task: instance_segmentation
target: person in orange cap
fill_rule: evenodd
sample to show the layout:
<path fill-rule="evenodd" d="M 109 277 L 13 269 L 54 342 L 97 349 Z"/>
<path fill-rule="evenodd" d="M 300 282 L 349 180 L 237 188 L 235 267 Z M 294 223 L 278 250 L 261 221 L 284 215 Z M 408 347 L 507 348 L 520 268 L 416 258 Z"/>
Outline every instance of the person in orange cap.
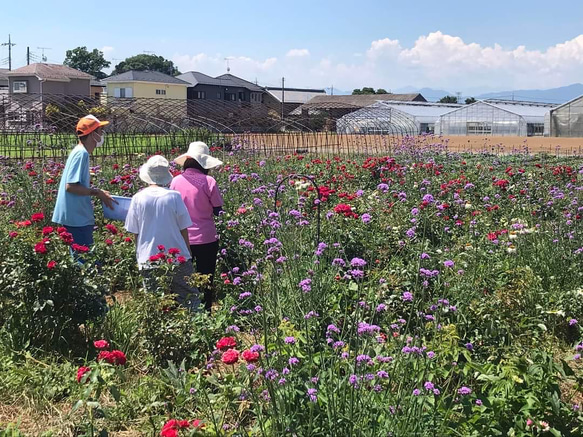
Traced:
<path fill-rule="evenodd" d="M 89 155 L 104 142 L 104 136 L 103 127 L 110 123 L 98 120 L 94 115 L 87 115 L 78 121 L 76 131 L 79 141 L 69 155 L 64 169 L 61 178 L 53 214 L 52 221 L 63 226 L 72 234 L 74 243 L 90 247 L 93 243 L 93 230 L 95 222 L 91 196 L 98 198 L 108 207 L 112 209 L 115 201 L 107 191 L 91 187 L 90 182 Z"/>

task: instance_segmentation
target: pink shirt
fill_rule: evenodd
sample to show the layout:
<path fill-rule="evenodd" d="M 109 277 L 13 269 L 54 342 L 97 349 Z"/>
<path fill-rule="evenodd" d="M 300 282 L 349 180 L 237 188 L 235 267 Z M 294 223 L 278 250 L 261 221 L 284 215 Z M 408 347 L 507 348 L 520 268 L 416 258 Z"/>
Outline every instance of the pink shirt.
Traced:
<path fill-rule="evenodd" d="M 175 177 L 170 184 L 170 189 L 178 191 L 182 198 L 190 215 L 193 225 L 188 228 L 189 239 L 190 245 L 197 245 L 211 243 L 218 239 L 213 212 L 213 207 L 218 207 L 223 206 L 223 200 L 218 189 L 217 183 L 213 177 L 207 175 L 196 169 L 190 168 L 185 170 L 182 174 Z"/>

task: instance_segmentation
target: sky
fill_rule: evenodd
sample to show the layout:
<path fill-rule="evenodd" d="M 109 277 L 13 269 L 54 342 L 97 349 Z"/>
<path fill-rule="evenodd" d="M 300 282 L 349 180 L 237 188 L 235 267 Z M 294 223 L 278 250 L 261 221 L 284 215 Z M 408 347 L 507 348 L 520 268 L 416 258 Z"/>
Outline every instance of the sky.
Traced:
<path fill-rule="evenodd" d="M 44 52 L 48 62 L 63 63 L 66 50 L 81 46 L 101 49 L 113 66 L 128 56 L 146 52 L 158 54 L 173 61 L 182 72 L 197 71 L 213 76 L 225 73 L 228 61 L 232 74 L 266 86 L 279 86 L 283 76 L 287 87 L 333 88 L 346 91 L 367 86 L 395 91 L 406 87 L 443 89 L 470 95 L 482 92 L 535 88 L 542 89 L 557 87 L 583 81 L 583 1 L 565 0 L 558 2 L 532 0 L 442 1 L 300 0 L 281 2 L 260 0 L 234 1 L 142 0 L 138 2 L 104 1 L 86 4 L 63 0 L 27 0 L 25 9 L 17 2 L 5 2 L 0 11 L 0 43 L 6 43 L 10 33 L 13 44 L 13 69 L 26 64 L 26 46 L 38 60 Z M 0 46 L 0 68 L 7 68 L 8 48 Z"/>

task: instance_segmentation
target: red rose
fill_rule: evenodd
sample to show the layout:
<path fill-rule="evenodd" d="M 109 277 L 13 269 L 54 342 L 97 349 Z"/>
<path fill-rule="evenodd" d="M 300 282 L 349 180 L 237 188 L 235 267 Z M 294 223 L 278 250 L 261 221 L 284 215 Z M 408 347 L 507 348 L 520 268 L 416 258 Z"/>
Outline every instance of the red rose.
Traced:
<path fill-rule="evenodd" d="M 151 262 L 155 262 L 159 260 L 160 258 L 159 254 L 155 254 L 157 255 L 152 255 L 149 257 L 149 261 Z"/>
<path fill-rule="evenodd" d="M 43 227 L 42 234 L 46 236 L 47 235 L 51 234 L 54 230 L 54 228 L 49 226 L 45 227 Z"/>
<path fill-rule="evenodd" d="M 33 223 L 29 220 L 23 220 L 25 221 L 16 222 L 17 227 L 27 227 L 31 225 Z"/>
<path fill-rule="evenodd" d="M 242 354 L 243 359 L 248 363 L 252 363 L 258 361 L 259 357 L 259 353 L 255 352 L 252 351 L 248 349 L 249 350 L 245 350 Z"/>
<path fill-rule="evenodd" d="M 182 420 L 170 419 L 163 426 L 160 435 L 163 437 L 177 437 L 180 429 L 185 429 L 190 427 L 190 423 L 186 420 Z"/>
<path fill-rule="evenodd" d="M 89 247 L 88 247 L 84 245 L 79 245 L 74 243 L 74 244 L 71 245 L 72 249 L 77 252 L 84 253 L 88 252 L 90 250 Z"/>
<path fill-rule="evenodd" d="M 50 269 L 54 269 L 56 267 L 57 263 L 56 261 L 52 260 L 47 263 L 47 268 Z"/>
<path fill-rule="evenodd" d="M 133 242 L 131 241 L 133 240 L 129 237 L 125 237 L 124 240 L 124 242 L 129 243 Z"/>
<path fill-rule="evenodd" d="M 78 383 L 81 383 L 81 381 L 83 377 L 86 373 L 90 372 L 92 370 L 88 367 L 83 366 L 78 369 L 76 379 Z"/>
<path fill-rule="evenodd" d="M 59 236 L 64 243 L 70 245 L 74 242 L 72 234 L 66 231 L 66 230 L 64 231 L 59 233 Z"/>
<path fill-rule="evenodd" d="M 102 339 L 103 340 L 97 340 L 93 343 L 95 348 L 100 349 L 105 349 L 109 347 L 110 346 L 108 342 L 107 341 Z"/>
<path fill-rule="evenodd" d="M 204 423 L 203 423 L 198 419 L 191 421 L 191 426 L 194 428 L 203 428 L 205 427 Z"/>
<path fill-rule="evenodd" d="M 47 253 L 47 248 L 44 242 L 40 242 L 36 244 L 35 243 L 34 250 L 36 253 L 45 254 Z"/>
<path fill-rule="evenodd" d="M 9 237 L 12 239 L 16 238 L 18 235 L 18 233 L 14 231 L 10 231 L 12 232 L 9 232 Z"/>
<path fill-rule="evenodd" d="M 111 364 L 118 365 L 124 365 L 127 360 L 125 355 L 122 351 L 116 350 L 111 351 L 101 351 L 98 355 L 97 361 L 105 361 Z"/>
<path fill-rule="evenodd" d="M 186 258 L 183 256 L 179 256 L 178 255 L 177 260 L 179 263 L 180 264 L 184 264 L 186 262 Z"/>
<path fill-rule="evenodd" d="M 165 246 L 161 244 L 157 246 L 158 250 L 162 252 L 165 251 Z"/>
<path fill-rule="evenodd" d="M 176 248 L 170 248 L 168 251 L 169 254 L 172 255 L 176 255 L 180 253 L 180 249 Z"/>
<path fill-rule="evenodd" d="M 41 212 L 33 214 L 32 213 L 31 220 L 33 222 L 39 222 L 43 220 L 44 220 L 45 217 L 43 213 Z"/>
<path fill-rule="evenodd" d="M 109 246 L 113 245 L 113 240 L 109 239 L 105 239 L 105 244 Z"/>
<path fill-rule="evenodd" d="M 107 224 L 106 226 L 105 224 L 105 228 L 110 231 L 113 235 L 116 235 L 118 232 L 118 230 L 115 225 L 111 224 Z"/>
<path fill-rule="evenodd" d="M 234 364 L 238 361 L 239 357 L 239 352 L 235 349 L 230 349 L 225 352 L 224 353 L 222 357 L 222 362 L 226 364 Z"/>
<path fill-rule="evenodd" d="M 60 234 L 64 232 L 67 232 L 67 229 L 66 228 L 61 226 L 62 227 L 57 227 L 57 233 Z"/>
<path fill-rule="evenodd" d="M 222 350 L 224 350 L 236 347 L 237 345 L 236 341 L 234 337 L 224 337 L 217 341 L 216 345 L 217 349 Z"/>

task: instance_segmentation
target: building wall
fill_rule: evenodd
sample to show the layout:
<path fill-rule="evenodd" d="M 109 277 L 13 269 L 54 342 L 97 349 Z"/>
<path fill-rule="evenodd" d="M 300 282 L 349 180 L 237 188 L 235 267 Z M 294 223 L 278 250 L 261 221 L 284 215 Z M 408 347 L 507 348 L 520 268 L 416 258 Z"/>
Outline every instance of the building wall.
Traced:
<path fill-rule="evenodd" d="M 197 84 L 193 87 L 189 87 L 187 95 L 188 99 L 197 100 L 219 100 L 235 102 L 240 102 L 238 101 L 253 103 L 262 103 L 264 93 L 254 92 L 242 87 L 228 87 L 216 85 Z M 251 94 L 261 94 L 262 96 L 259 101 L 251 99 Z M 225 94 L 235 95 L 235 100 L 225 98 Z M 200 92 L 205 92 L 205 98 L 201 99 L 198 97 Z"/>
<path fill-rule="evenodd" d="M 12 93 L 13 87 L 13 83 L 16 81 L 27 81 L 27 93 L 29 94 L 36 93 L 40 93 L 40 81 L 34 76 L 9 76 L 9 92 Z"/>
<path fill-rule="evenodd" d="M 107 94 L 110 98 L 115 96 L 115 88 L 132 88 L 132 98 L 150 98 L 176 100 L 186 100 L 187 96 L 187 87 L 184 85 L 142 82 L 131 81 L 127 82 L 123 82 L 107 83 Z M 165 90 L 166 94 L 156 94 L 156 90 Z"/>
<path fill-rule="evenodd" d="M 436 126 L 436 133 L 444 135 L 470 135 L 493 136 L 527 136 L 527 125 L 523 118 L 517 115 L 484 103 L 478 102 L 450 112 L 441 116 L 439 122 Z"/>

